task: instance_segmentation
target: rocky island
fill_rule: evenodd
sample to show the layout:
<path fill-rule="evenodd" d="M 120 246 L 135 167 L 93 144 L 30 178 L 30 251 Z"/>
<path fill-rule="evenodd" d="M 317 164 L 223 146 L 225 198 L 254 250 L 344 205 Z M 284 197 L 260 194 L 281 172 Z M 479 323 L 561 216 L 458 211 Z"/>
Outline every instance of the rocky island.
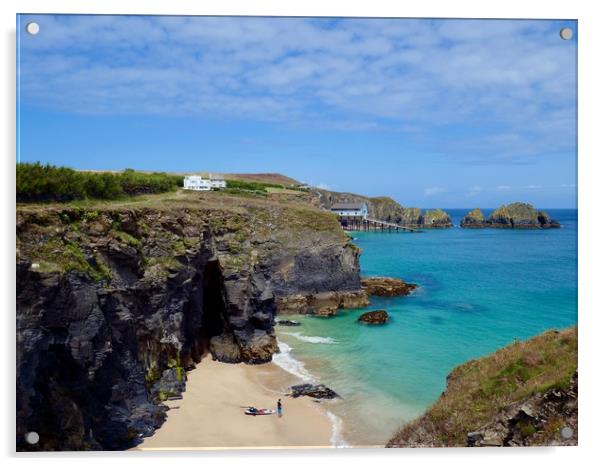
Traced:
<path fill-rule="evenodd" d="M 550 445 L 577 445 L 577 393 L 578 389 L 577 366 L 577 329 L 575 327 L 562 331 L 549 331 L 524 342 L 517 341 L 487 357 L 470 361 L 455 368 L 448 376 L 446 390 L 424 415 L 402 427 L 388 442 L 387 447 L 521 446 Z"/>
<path fill-rule="evenodd" d="M 561 225 L 555 220 L 551 219 L 546 212 L 536 210 L 532 205 L 525 203 L 513 203 L 508 205 L 502 205 L 497 209 L 486 219 L 480 208 L 477 208 L 469 212 L 462 220 L 460 226 L 463 228 L 505 228 L 528 229 L 538 229 L 559 228 Z"/>

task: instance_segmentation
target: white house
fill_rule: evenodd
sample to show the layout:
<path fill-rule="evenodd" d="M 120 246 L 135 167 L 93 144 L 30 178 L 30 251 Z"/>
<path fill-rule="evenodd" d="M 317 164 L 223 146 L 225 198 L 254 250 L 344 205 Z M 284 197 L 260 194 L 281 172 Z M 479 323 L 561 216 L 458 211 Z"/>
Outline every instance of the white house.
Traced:
<path fill-rule="evenodd" d="M 211 190 L 211 184 L 209 179 L 205 179 L 200 176 L 193 175 L 189 176 L 185 176 L 183 185 L 184 189 L 190 190 L 203 191 L 207 191 Z"/>
<path fill-rule="evenodd" d="M 331 206 L 331 211 L 337 213 L 340 217 L 355 218 L 361 218 L 365 219 L 368 215 L 368 207 L 366 203 L 336 203 Z"/>
<path fill-rule="evenodd" d="M 210 175 L 208 179 L 202 177 L 197 175 L 190 175 L 184 177 L 184 189 L 200 191 L 208 191 L 213 189 L 217 189 L 226 188 L 226 182 L 223 176 L 219 175 Z"/>
<path fill-rule="evenodd" d="M 219 189 L 226 188 L 226 181 L 223 176 L 219 175 L 212 175 L 214 174 L 210 175 L 210 185 L 212 189 Z"/>

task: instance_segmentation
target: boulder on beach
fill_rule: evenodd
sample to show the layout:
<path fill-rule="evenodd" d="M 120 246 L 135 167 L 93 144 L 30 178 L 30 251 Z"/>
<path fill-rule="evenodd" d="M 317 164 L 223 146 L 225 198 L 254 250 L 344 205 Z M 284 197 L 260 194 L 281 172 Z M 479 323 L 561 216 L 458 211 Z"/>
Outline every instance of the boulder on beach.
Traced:
<path fill-rule="evenodd" d="M 401 296 L 407 295 L 418 286 L 415 284 L 407 283 L 401 279 L 385 277 L 369 277 L 361 280 L 361 285 L 368 295 L 373 295 L 386 297 Z"/>
<path fill-rule="evenodd" d="M 389 318 L 388 313 L 384 310 L 375 310 L 373 311 L 365 312 L 358 318 L 358 322 L 371 325 L 378 325 L 387 323 Z"/>
<path fill-rule="evenodd" d="M 315 384 L 305 383 L 307 384 L 302 384 L 291 386 L 291 397 L 296 398 L 302 396 L 308 396 L 313 398 L 324 399 L 330 399 L 337 398 L 338 394 L 329 388 L 322 384 Z"/>

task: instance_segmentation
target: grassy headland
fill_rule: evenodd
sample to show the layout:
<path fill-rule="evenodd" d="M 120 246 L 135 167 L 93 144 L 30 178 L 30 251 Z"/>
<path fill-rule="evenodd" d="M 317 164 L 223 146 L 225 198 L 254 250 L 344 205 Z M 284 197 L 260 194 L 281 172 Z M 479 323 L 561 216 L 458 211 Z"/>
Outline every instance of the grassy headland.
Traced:
<path fill-rule="evenodd" d="M 455 368 L 448 376 L 446 390 L 439 399 L 423 416 L 400 429 L 388 443 L 388 447 L 421 446 L 466 446 L 468 433 L 477 431 L 506 430 L 502 444 L 509 439 L 513 429 L 517 429 L 522 445 L 548 445 L 554 442 L 562 443 L 560 429 L 576 421 L 576 405 L 574 416 L 566 416 L 566 410 L 557 413 L 547 404 L 546 394 L 554 391 L 552 399 L 561 398 L 572 383 L 577 370 L 577 328 L 573 327 L 560 332 L 552 330 L 526 341 L 517 341 L 485 357 L 467 362 Z M 527 415 L 520 414 L 517 419 L 512 418 L 512 407 L 518 409 L 516 404 L 528 406 L 531 413 Z"/>

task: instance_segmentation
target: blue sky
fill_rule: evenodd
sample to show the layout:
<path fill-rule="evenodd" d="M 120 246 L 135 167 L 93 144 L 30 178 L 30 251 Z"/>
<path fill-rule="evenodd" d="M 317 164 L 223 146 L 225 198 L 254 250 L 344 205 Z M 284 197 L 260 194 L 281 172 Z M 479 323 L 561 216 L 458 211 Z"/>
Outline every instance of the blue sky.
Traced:
<path fill-rule="evenodd" d="M 76 168 L 235 172 L 279 172 L 308 183 L 336 190 L 395 197 L 402 205 L 428 207 L 491 207 L 521 199 L 541 207 L 576 207 L 576 35 L 570 42 L 559 39 L 560 27 L 578 28 L 575 21 L 252 18 L 24 15 L 19 18 L 19 77 L 18 154 L 20 161 L 39 161 Z M 41 25 L 38 36 L 23 33 L 25 23 L 35 20 Z"/>

